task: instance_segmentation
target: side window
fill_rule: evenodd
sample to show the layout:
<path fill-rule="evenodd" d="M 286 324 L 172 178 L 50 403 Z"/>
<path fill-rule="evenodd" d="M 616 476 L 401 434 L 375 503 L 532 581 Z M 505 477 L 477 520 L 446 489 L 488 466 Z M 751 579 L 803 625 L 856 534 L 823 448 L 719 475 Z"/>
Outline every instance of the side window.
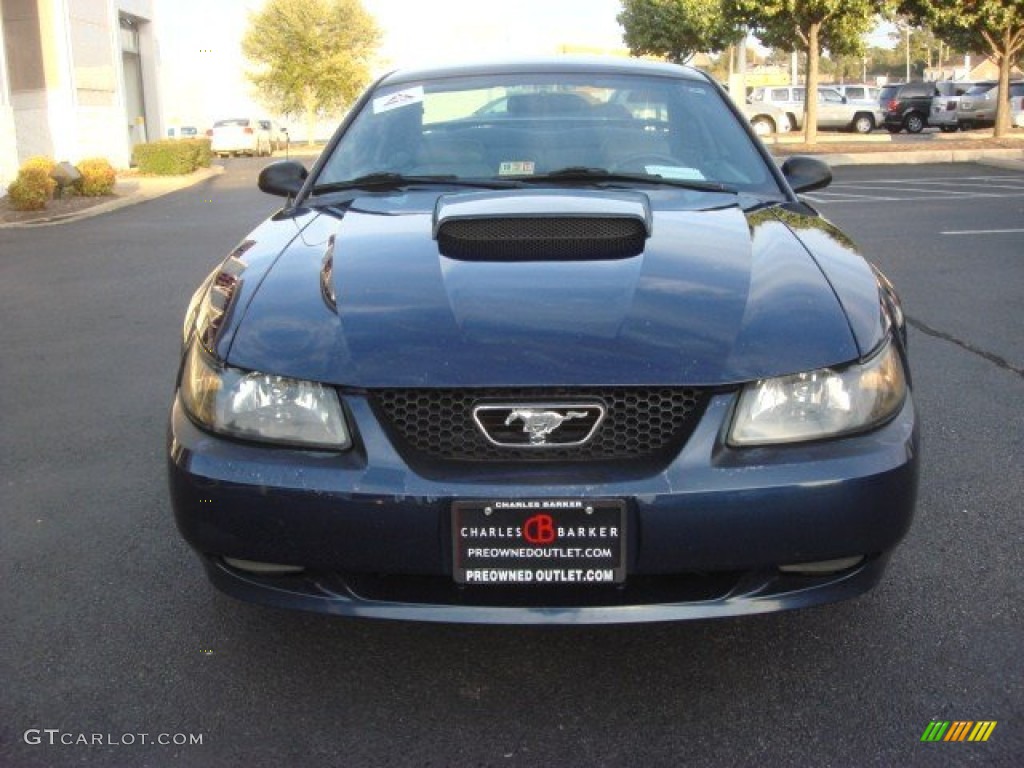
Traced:
<path fill-rule="evenodd" d="M 847 98 L 852 99 L 862 100 L 866 98 L 866 96 L 863 88 L 858 87 L 855 87 L 847 89 L 846 94 Z"/>
<path fill-rule="evenodd" d="M 772 100 L 778 102 L 782 102 L 789 101 L 788 89 L 782 88 L 772 89 Z"/>
<path fill-rule="evenodd" d="M 805 88 L 793 88 L 793 101 L 800 102 L 805 102 Z"/>
<path fill-rule="evenodd" d="M 818 89 L 819 96 L 824 102 L 831 103 L 842 103 L 842 96 L 836 91 L 832 89 Z"/>

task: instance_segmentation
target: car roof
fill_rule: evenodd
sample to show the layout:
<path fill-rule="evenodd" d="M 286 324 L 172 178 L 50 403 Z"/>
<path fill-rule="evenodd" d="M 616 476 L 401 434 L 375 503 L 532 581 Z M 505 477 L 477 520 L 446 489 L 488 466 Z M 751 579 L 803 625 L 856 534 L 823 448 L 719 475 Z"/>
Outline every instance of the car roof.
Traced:
<path fill-rule="evenodd" d="M 710 82 L 710 77 L 695 68 L 661 62 L 611 57 L 564 55 L 547 57 L 505 59 L 462 63 L 443 66 L 395 70 L 381 78 L 378 85 L 389 85 L 452 77 L 507 74 L 570 74 L 583 73 L 644 75 L 687 79 L 697 81 Z"/>

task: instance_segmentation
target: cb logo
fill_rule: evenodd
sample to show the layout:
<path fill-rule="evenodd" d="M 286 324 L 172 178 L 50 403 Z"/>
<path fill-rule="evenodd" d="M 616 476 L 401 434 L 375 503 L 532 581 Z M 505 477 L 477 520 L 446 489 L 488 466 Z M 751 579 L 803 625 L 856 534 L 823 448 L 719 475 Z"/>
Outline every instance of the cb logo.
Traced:
<path fill-rule="evenodd" d="M 529 543 L 535 545 L 547 545 L 552 543 L 557 539 L 552 517 L 546 514 L 537 514 L 526 520 L 523 526 L 523 537 Z"/>

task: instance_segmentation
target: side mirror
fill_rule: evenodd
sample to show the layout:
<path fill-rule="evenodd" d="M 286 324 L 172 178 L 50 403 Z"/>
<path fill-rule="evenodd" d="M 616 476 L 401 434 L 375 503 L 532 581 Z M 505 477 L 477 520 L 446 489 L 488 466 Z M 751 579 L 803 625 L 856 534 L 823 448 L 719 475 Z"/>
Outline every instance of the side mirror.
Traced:
<path fill-rule="evenodd" d="M 781 169 L 783 174 L 794 191 L 798 193 L 810 191 L 828 186 L 832 180 L 832 175 L 830 167 L 820 159 L 808 156 L 792 156 L 784 162 Z"/>
<path fill-rule="evenodd" d="M 279 196 L 292 197 L 298 193 L 308 175 L 307 171 L 303 165 L 295 161 L 285 160 L 268 164 L 260 173 L 258 179 L 258 188 L 265 193 Z"/>

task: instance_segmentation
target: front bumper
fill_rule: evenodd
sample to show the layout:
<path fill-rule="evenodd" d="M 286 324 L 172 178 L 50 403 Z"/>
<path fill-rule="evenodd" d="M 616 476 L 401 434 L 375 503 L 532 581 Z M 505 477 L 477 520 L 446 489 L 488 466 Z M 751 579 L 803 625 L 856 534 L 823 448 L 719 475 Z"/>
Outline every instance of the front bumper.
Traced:
<path fill-rule="evenodd" d="M 867 591 L 880 579 L 888 555 L 910 526 L 917 486 L 917 429 L 911 397 L 894 420 L 874 432 L 844 439 L 796 446 L 734 450 L 721 443 L 736 395 L 714 395 L 693 435 L 667 469 L 646 477 L 577 478 L 552 471 L 532 471 L 516 477 L 479 468 L 456 479 L 428 479 L 411 470 L 390 444 L 364 397 L 346 397 L 350 420 L 359 436 L 357 448 L 346 454 L 313 453 L 243 444 L 215 437 L 195 427 L 176 401 L 170 422 L 170 486 L 177 523 L 185 539 L 201 554 L 212 582 L 226 593 L 257 603 L 345 615 L 435 621 L 506 623 L 594 623 L 658 621 L 769 612 L 835 601 Z M 626 581 L 623 585 L 510 587 L 455 584 L 452 578 L 452 502 L 465 499 L 595 498 L 626 499 Z M 864 562 L 840 572 L 818 575 L 780 573 L 778 566 L 836 559 L 864 555 Z M 305 567 L 300 575 L 260 576 L 228 566 L 224 557 Z"/>

